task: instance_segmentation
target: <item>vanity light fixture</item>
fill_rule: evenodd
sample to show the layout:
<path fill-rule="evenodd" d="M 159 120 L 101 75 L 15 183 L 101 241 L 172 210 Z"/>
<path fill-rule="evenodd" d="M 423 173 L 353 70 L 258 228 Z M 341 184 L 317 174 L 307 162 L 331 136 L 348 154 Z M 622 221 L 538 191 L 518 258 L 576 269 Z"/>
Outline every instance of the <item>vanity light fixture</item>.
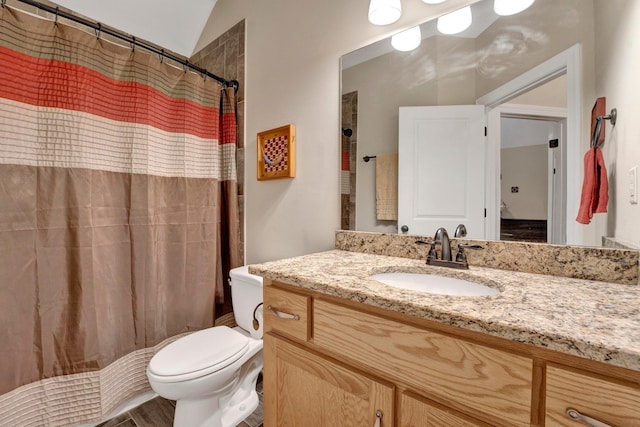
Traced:
<path fill-rule="evenodd" d="M 496 14 L 503 16 L 507 16 L 516 14 L 523 11 L 529 7 L 533 4 L 535 0 L 494 0 L 494 10 Z"/>
<path fill-rule="evenodd" d="M 440 33 L 445 34 L 457 34 L 467 29 L 472 24 L 472 15 L 470 5 L 462 8 L 438 18 L 437 23 L 437 28 Z"/>
<path fill-rule="evenodd" d="M 401 0 L 370 0 L 368 18 L 371 23 L 375 25 L 387 25 L 397 21 L 400 17 L 402 12 Z"/>
<path fill-rule="evenodd" d="M 391 39 L 391 43 L 394 49 L 401 51 L 409 51 L 413 50 L 419 46 L 421 42 L 421 32 L 419 26 L 416 26 L 397 34 L 393 35 Z"/>

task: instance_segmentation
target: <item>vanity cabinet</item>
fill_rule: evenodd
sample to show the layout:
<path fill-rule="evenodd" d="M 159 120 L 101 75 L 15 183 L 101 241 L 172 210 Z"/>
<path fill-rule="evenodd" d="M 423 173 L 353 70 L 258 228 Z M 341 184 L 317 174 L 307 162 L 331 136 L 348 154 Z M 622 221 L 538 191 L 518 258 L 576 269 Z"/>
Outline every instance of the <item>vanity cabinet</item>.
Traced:
<path fill-rule="evenodd" d="M 264 284 L 264 395 L 265 427 L 296 426 L 464 427 L 513 426 L 575 426 L 586 425 L 567 417 L 567 408 L 573 408 L 588 417 L 614 427 L 640 427 L 640 374 L 600 363 L 481 334 L 330 296 L 265 279 Z"/>
<path fill-rule="evenodd" d="M 376 315 L 318 299 L 313 303 L 313 340 L 315 345 L 332 353 L 354 361 L 378 372 L 393 375 L 394 380 L 447 404 L 454 402 L 459 407 L 463 407 L 471 414 L 484 414 L 486 418 L 511 426 L 529 426 L 531 415 L 531 387 L 533 363 L 531 359 L 480 345 Z"/>
<path fill-rule="evenodd" d="M 427 402 L 422 398 L 406 392 L 401 395 L 399 415 L 400 420 L 398 425 L 401 427 L 490 427 L 490 425 L 471 418 L 459 413 L 454 413 L 451 409 L 439 407 L 431 402 Z"/>
<path fill-rule="evenodd" d="M 264 394 L 265 398 L 264 411 L 264 426 L 273 426 L 338 427 L 387 426 L 393 425 L 394 386 L 344 366 L 328 358 L 318 355 L 275 335 L 266 335 L 264 341 Z"/>
<path fill-rule="evenodd" d="M 623 427 L 640 427 L 640 389 L 637 384 L 614 381 L 583 372 L 576 371 L 549 364 L 546 377 L 546 419 L 547 425 L 572 427 L 582 425 L 579 420 L 572 420 L 567 413 L 568 408 L 576 410 L 581 416 L 590 418 L 606 425 Z M 599 425 L 592 422 L 595 427 Z"/>

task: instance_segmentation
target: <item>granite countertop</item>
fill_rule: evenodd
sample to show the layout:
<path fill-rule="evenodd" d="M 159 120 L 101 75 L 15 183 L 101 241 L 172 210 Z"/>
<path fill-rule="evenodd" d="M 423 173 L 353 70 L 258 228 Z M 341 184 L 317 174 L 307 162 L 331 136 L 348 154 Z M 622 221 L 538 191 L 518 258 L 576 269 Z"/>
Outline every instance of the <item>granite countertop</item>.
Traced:
<path fill-rule="evenodd" d="M 249 266 L 249 272 L 270 279 L 285 282 L 306 289 L 450 325 L 638 371 L 640 371 L 640 286 L 593 281 L 470 266 L 469 271 L 427 266 L 420 260 L 336 250 L 324 252 Z M 500 289 L 498 296 L 468 297 L 436 295 L 394 288 L 371 279 L 370 275 L 388 271 L 423 272 L 470 280 Z"/>

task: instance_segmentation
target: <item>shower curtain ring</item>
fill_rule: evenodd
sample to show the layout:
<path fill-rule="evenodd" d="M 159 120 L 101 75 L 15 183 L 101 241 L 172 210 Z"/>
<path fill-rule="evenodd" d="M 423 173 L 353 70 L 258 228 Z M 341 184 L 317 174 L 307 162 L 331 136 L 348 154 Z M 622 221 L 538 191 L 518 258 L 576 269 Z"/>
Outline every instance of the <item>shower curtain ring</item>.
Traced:
<path fill-rule="evenodd" d="M 164 49 L 161 49 L 160 52 L 160 62 L 162 65 L 164 58 Z"/>
<path fill-rule="evenodd" d="M 131 44 L 131 48 L 132 52 L 135 52 L 136 39 L 135 36 L 132 36 L 130 44 Z"/>
<path fill-rule="evenodd" d="M 186 74 L 187 70 L 189 64 L 188 60 L 185 60 L 183 64 L 183 69 Z"/>
<path fill-rule="evenodd" d="M 2 0 L 1 4 L 2 8 L 5 8 L 6 0 Z"/>
<path fill-rule="evenodd" d="M 95 30 L 97 40 L 98 39 L 100 38 L 101 32 L 101 23 L 97 23 L 98 27 Z"/>
<path fill-rule="evenodd" d="M 59 11 L 59 7 L 56 7 L 55 11 L 55 15 L 54 26 L 56 26 L 57 28 L 58 22 L 58 17 Z"/>

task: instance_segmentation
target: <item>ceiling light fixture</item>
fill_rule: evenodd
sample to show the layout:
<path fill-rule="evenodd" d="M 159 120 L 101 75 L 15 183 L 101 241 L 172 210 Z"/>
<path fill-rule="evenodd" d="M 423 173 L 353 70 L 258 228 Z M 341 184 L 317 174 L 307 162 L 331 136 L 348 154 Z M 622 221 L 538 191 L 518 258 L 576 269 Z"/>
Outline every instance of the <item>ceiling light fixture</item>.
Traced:
<path fill-rule="evenodd" d="M 371 0 L 369 7 L 368 18 L 371 23 L 375 25 L 387 25 L 397 21 L 400 17 L 402 12 L 401 1 L 399 0 Z"/>
<path fill-rule="evenodd" d="M 399 51 L 409 51 L 413 50 L 419 46 L 421 42 L 421 33 L 419 25 L 392 36 L 391 41 L 393 48 Z"/>
<path fill-rule="evenodd" d="M 467 29 L 472 24 L 472 15 L 470 5 L 462 8 L 443 16 L 439 17 L 437 21 L 437 27 L 438 31 L 444 34 L 457 34 Z"/>
<path fill-rule="evenodd" d="M 535 0 L 494 0 L 494 10 L 496 14 L 503 16 L 507 16 L 516 14 L 523 11 L 529 7 L 533 4 Z"/>
<path fill-rule="evenodd" d="M 447 0 L 421 0 L 425 3 L 430 4 L 439 4 L 444 2 Z"/>

